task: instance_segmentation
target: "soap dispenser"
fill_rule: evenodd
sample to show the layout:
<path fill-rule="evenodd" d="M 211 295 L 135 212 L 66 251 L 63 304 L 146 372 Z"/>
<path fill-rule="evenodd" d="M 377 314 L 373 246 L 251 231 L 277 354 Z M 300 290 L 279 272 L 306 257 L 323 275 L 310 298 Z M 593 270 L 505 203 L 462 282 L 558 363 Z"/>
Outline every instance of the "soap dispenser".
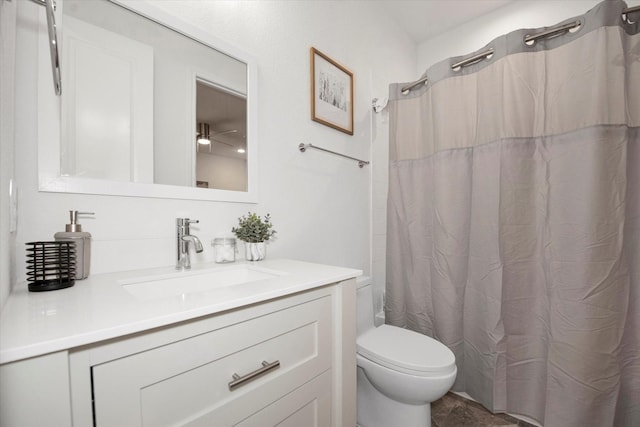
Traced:
<path fill-rule="evenodd" d="M 60 241 L 72 241 L 76 243 L 76 268 L 75 279 L 86 279 L 89 275 L 90 267 L 91 245 L 91 234 L 87 232 L 82 232 L 82 226 L 77 221 L 79 215 L 96 215 L 92 212 L 87 212 L 69 211 L 70 215 L 70 224 L 66 224 L 65 232 L 59 232 L 54 235 L 55 240 Z"/>

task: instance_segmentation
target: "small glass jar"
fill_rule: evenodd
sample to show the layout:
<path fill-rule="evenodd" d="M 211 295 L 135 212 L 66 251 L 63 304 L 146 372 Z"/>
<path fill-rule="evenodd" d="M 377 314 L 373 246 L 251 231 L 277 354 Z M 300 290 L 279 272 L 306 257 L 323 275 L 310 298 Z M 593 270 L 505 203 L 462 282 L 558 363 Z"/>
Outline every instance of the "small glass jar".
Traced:
<path fill-rule="evenodd" d="M 236 244 L 236 238 L 224 238 L 214 238 L 212 244 L 214 248 L 215 256 L 215 263 L 228 263 L 235 262 Z"/>

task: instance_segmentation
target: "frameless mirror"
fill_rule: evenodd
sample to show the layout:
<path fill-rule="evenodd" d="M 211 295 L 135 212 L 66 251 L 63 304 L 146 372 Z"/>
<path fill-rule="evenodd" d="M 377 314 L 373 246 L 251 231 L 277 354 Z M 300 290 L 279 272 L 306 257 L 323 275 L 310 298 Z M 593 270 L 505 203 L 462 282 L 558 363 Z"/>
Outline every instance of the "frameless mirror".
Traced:
<path fill-rule="evenodd" d="M 59 0 L 57 13 L 61 54 L 62 94 L 59 99 L 48 89 L 39 83 L 39 169 L 41 190 L 85 193 L 256 202 L 255 65 L 247 55 L 204 32 L 169 15 L 145 2 L 118 0 Z M 42 136 L 60 134 L 59 139 Z"/>

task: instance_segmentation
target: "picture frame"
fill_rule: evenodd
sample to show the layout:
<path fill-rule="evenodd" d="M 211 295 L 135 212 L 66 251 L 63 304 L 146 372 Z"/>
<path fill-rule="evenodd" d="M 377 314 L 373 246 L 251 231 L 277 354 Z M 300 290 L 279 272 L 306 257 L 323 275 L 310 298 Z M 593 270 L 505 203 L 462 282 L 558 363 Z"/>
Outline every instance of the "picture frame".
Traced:
<path fill-rule="evenodd" d="M 353 73 L 317 49 L 313 47 L 310 49 L 311 69 L 311 119 L 315 121 L 350 135 L 354 135 L 354 110 L 353 100 L 354 84 Z"/>

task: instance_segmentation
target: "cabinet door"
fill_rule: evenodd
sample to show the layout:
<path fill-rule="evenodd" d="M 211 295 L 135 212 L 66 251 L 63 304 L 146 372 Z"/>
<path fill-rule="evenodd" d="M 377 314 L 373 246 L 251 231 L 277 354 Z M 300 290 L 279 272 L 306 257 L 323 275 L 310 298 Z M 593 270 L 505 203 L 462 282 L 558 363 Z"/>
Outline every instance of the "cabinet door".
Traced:
<path fill-rule="evenodd" d="M 0 426 L 7 427 L 17 426 L 21 427 L 60 426 L 71 425 L 71 403 L 69 399 L 69 382 L 68 355 L 65 351 L 0 365 Z"/>
<path fill-rule="evenodd" d="M 322 427 L 331 425 L 331 373 L 329 370 L 255 414 L 237 424 L 238 427 L 265 427 L 269 426 L 288 427 Z"/>
<path fill-rule="evenodd" d="M 333 347 L 331 297 L 321 298 L 157 348 L 92 367 L 96 426 L 151 426 L 193 424 L 222 426 L 233 425 L 242 420 L 331 368 Z M 234 374 L 242 377 L 261 368 L 263 360 L 269 363 L 278 361 L 280 365 L 232 390 L 228 385 L 234 378 Z"/>

